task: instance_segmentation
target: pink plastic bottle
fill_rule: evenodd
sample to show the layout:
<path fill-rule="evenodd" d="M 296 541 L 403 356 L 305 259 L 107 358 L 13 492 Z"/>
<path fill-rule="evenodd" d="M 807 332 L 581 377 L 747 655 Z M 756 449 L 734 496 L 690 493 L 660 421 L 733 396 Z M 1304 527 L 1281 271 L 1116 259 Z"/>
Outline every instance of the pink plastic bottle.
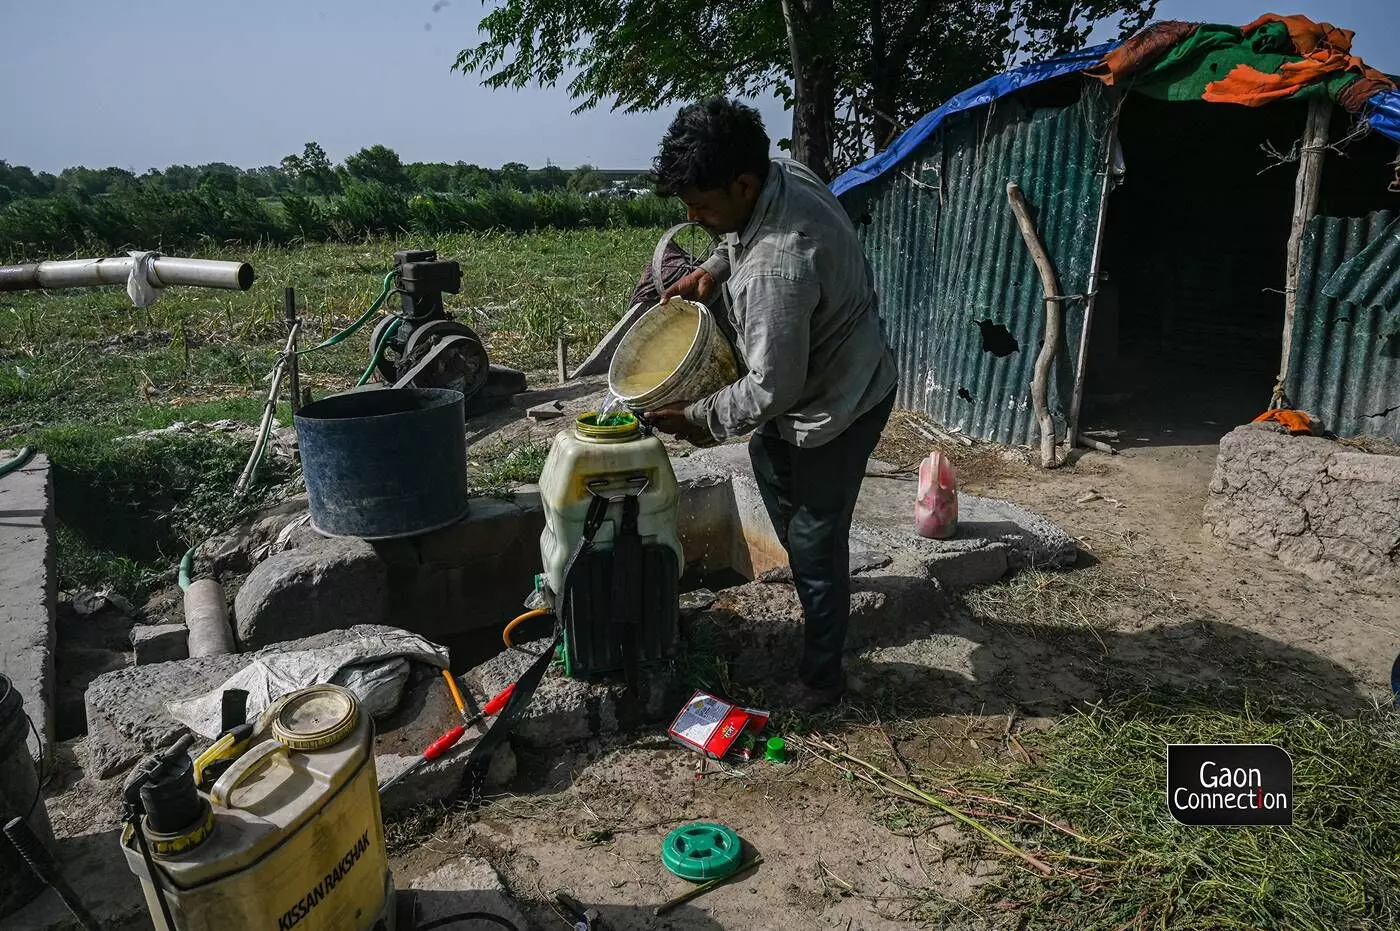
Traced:
<path fill-rule="evenodd" d="M 920 464 L 918 490 L 914 511 L 915 531 L 921 536 L 932 539 L 947 539 L 956 532 L 958 509 L 956 477 L 951 462 L 939 451 L 935 450 Z"/>

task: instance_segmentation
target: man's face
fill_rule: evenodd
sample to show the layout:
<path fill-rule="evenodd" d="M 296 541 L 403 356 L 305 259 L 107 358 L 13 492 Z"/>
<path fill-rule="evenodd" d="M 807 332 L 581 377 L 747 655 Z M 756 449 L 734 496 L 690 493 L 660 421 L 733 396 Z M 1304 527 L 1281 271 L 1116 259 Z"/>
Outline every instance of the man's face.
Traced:
<path fill-rule="evenodd" d="M 681 198 L 687 206 L 689 220 L 700 223 L 707 231 L 716 236 L 741 232 L 747 224 L 754 210 L 762 185 L 757 175 L 745 174 L 727 186 L 708 190 L 690 188 L 681 193 Z"/>

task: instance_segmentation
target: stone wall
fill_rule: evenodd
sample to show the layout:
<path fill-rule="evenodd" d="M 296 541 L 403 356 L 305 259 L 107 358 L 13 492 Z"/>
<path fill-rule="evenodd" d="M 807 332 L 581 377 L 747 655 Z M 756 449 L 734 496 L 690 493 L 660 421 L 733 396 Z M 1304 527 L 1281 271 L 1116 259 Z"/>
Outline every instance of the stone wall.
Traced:
<path fill-rule="evenodd" d="M 1289 567 L 1318 579 L 1373 583 L 1400 580 L 1400 456 L 1372 454 L 1318 437 L 1291 436 L 1274 424 L 1251 424 L 1236 429 L 1223 438 L 1203 517 L 1207 532 L 1222 541 L 1267 552 Z"/>

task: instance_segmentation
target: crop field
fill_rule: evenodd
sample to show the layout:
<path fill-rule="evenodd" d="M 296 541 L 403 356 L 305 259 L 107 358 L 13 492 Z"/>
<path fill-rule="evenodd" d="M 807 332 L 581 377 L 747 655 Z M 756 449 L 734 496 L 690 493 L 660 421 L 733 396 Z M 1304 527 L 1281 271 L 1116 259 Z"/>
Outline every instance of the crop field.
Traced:
<path fill-rule="evenodd" d="M 302 347 L 313 345 L 356 319 L 376 297 L 397 249 L 430 247 L 463 265 L 463 293 L 447 297 L 448 310 L 481 333 L 493 361 L 532 371 L 552 370 L 556 338 L 565 335 L 578 353 L 593 345 L 619 317 L 661 231 L 645 228 L 471 234 L 425 238 L 407 236 L 292 248 L 208 249 L 198 257 L 249 261 L 258 277 L 248 293 L 173 288 L 151 307 L 135 310 L 121 287 L 50 293 L 19 293 L 0 296 L 0 448 L 32 444 L 51 456 L 59 501 L 60 583 L 65 587 L 110 584 L 132 596 L 141 594 L 156 573 L 168 570 L 184 551 L 246 510 L 295 488 L 293 468 L 269 458 L 251 495 L 237 503 L 229 498 L 251 444 L 246 435 L 196 431 L 131 442 L 124 437 L 182 422 L 258 421 L 267 389 L 266 380 L 285 339 L 283 288 L 294 286 L 303 323 Z M 317 398 L 352 386 L 368 362 L 369 328 L 337 346 L 301 357 L 301 381 Z M 286 426 L 290 414 L 283 404 L 277 417 Z"/>

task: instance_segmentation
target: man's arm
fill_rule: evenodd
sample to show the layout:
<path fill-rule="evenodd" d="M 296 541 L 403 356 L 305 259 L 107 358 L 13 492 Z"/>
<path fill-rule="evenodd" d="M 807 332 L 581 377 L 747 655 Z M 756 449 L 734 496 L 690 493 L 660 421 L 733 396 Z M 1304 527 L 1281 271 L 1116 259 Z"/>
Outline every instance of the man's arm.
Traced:
<path fill-rule="evenodd" d="M 806 275 L 791 278 L 777 275 L 766 275 L 753 278 L 744 289 L 744 343 L 749 372 L 743 379 L 687 407 L 686 416 L 694 425 L 707 427 L 718 441 L 735 439 L 791 409 L 799 401 L 807 379 L 812 314 L 821 295 L 814 276 Z"/>
<path fill-rule="evenodd" d="M 730 265 L 727 244 L 722 241 L 715 246 L 710 257 L 698 268 L 680 279 L 662 293 L 662 301 L 675 297 L 704 301 L 708 300 L 730 275 Z"/>

